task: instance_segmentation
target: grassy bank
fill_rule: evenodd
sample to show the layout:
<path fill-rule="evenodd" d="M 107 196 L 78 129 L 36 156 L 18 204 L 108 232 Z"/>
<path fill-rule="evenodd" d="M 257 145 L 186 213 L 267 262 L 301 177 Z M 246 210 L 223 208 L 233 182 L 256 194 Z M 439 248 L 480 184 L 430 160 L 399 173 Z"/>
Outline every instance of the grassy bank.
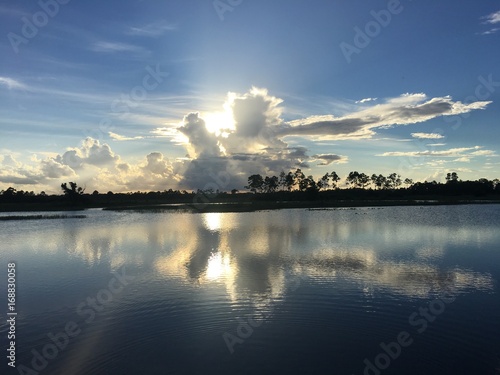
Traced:
<path fill-rule="evenodd" d="M 0 221 L 11 221 L 34 220 L 40 220 L 61 219 L 79 219 L 86 218 L 86 216 L 84 215 L 10 215 L 8 216 L 0 216 Z"/>

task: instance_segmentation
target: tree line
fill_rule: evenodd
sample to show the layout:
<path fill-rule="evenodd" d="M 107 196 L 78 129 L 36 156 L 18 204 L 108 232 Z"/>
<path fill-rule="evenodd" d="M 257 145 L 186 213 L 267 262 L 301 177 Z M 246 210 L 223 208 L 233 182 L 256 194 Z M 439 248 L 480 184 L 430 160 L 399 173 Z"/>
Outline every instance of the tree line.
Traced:
<path fill-rule="evenodd" d="M 293 172 L 291 171 L 287 173 L 283 171 L 277 176 L 263 176 L 259 174 L 255 174 L 248 177 L 248 185 L 244 187 L 255 193 L 272 193 L 278 191 L 290 191 L 294 190 L 301 191 L 318 191 L 332 189 L 338 189 L 341 185 L 341 179 L 335 171 L 327 173 L 320 178 L 316 180 L 311 175 L 305 176 L 301 169 L 297 169 Z M 408 187 L 413 184 L 413 180 L 407 178 L 403 181 L 400 175 L 396 173 L 392 173 L 387 176 L 380 174 L 375 174 L 369 175 L 355 171 L 351 171 L 345 178 L 345 186 L 353 188 L 357 188 L 364 189 L 371 186 L 377 189 L 398 189 L 403 183 Z"/>
<path fill-rule="evenodd" d="M 335 171 L 327 173 L 318 179 L 306 175 L 299 169 L 287 173 L 283 171 L 277 176 L 264 176 L 256 174 L 248 176 L 247 192 L 234 189 L 229 192 L 209 189 L 192 191 L 170 189 L 162 191 L 115 193 L 111 191 L 100 193 L 96 190 L 89 193 L 75 182 L 61 183 L 62 195 L 49 195 L 44 192 L 36 194 L 32 191 L 17 190 L 12 187 L 0 191 L 0 210 L 19 209 L 51 209 L 69 207 L 104 207 L 116 205 L 122 205 L 174 203 L 192 203 L 196 196 L 202 196 L 213 202 L 234 202 L 287 200 L 296 201 L 321 200 L 323 201 L 350 200 L 435 199 L 444 200 L 462 197 L 461 199 L 474 199 L 478 197 L 500 198 L 500 184 L 498 179 L 490 180 L 483 178 L 473 181 L 462 181 L 456 172 L 447 173 L 445 183 L 431 182 L 414 182 L 408 178 L 402 178 L 398 173 L 391 173 L 385 176 L 381 174 L 368 174 L 352 171 L 343 179 Z"/>
<path fill-rule="evenodd" d="M 441 186 L 447 186 L 449 190 L 460 190 L 461 187 L 465 190 L 473 190 L 474 187 L 482 192 L 492 192 L 496 190 L 500 183 L 499 179 L 489 180 L 482 178 L 476 181 L 462 181 L 456 172 L 449 172 L 446 176 L 446 182 L 442 184 L 435 181 L 429 182 L 419 182 L 415 183 L 411 178 L 402 178 L 398 173 L 392 173 L 386 176 L 379 174 L 375 174 L 369 175 L 362 172 L 352 171 L 346 176 L 342 184 L 342 180 L 336 172 L 327 173 L 318 179 L 314 179 L 312 175 L 306 176 L 300 168 L 287 173 L 283 171 L 277 176 L 263 176 L 259 174 L 253 174 L 248 177 L 248 185 L 244 187 L 254 193 L 273 193 L 282 191 L 317 192 L 328 190 L 337 190 L 343 185 L 348 188 L 355 189 L 394 190 L 403 189 L 413 191 L 443 190 L 434 187 Z"/>

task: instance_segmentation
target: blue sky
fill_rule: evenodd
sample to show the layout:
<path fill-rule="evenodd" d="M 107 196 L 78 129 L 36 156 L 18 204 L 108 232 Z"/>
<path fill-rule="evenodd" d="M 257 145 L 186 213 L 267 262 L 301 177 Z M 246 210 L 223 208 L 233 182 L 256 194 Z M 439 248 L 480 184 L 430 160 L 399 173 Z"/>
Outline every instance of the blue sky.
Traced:
<path fill-rule="evenodd" d="M 273 174 L 298 168 L 317 177 L 333 170 L 343 176 L 353 170 L 368 173 L 397 173 L 415 180 L 441 180 L 448 171 L 457 171 L 462 179 L 499 178 L 500 100 L 500 1 L 373 1 L 225 0 L 113 1 L 43 0 L 39 2 L 18 1 L 0 6 L 0 190 L 10 186 L 26 190 L 57 192 L 62 181 L 76 181 L 90 189 L 121 191 L 242 187 L 250 173 Z"/>

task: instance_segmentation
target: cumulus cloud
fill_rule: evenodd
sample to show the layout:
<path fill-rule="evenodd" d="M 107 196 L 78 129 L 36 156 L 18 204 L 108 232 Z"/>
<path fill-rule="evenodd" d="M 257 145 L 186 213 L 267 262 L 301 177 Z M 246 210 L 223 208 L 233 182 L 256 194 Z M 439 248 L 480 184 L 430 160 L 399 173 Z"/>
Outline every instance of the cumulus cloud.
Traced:
<path fill-rule="evenodd" d="M 177 129 L 188 138 L 188 150 L 191 157 L 196 158 L 217 157 L 221 155 L 221 151 L 217 137 L 214 133 L 210 133 L 205 126 L 205 121 L 199 117 L 199 113 L 191 113 L 184 117 L 183 125 Z"/>
<path fill-rule="evenodd" d="M 229 187 L 229 183 L 222 184 L 217 182 L 217 176 L 221 174 L 230 179 L 231 187 L 241 188 L 246 184 L 248 175 L 259 173 L 270 175 L 277 175 L 283 170 L 287 171 L 296 168 L 309 168 L 307 150 L 303 147 L 290 147 L 277 136 L 277 131 L 284 123 L 282 116 L 281 99 L 271 96 L 265 89 L 253 88 L 245 94 L 229 93 L 224 108 L 229 111 L 232 124 L 220 124 L 220 131 L 212 133 L 208 131 L 204 120 L 200 118 L 199 113 L 192 113 L 185 117 L 178 131 L 184 135 L 188 141 L 186 147 L 191 160 L 182 162 L 177 168 L 179 174 L 183 176 L 181 186 L 188 189 L 204 188 L 216 185 L 221 189 Z"/>
<path fill-rule="evenodd" d="M 1 164 L 3 164 L 3 166 L 18 167 L 21 165 L 13 156 L 9 154 L 10 155 L 5 155 L 2 157 Z"/>
<path fill-rule="evenodd" d="M 44 164 L 37 167 L 31 166 L 18 161 L 11 155 L 4 155 L 0 164 L 0 181 L 1 183 L 18 185 L 26 189 L 30 186 L 39 184 L 48 178 L 43 173 L 51 171 L 43 171 Z"/>
<path fill-rule="evenodd" d="M 309 155 L 307 148 L 299 146 L 291 147 L 286 142 L 287 137 L 294 136 L 313 137 L 317 139 L 347 139 L 356 140 L 374 137 L 378 129 L 424 122 L 440 116 L 456 115 L 486 108 L 491 102 L 475 102 L 468 104 L 453 100 L 449 96 L 429 98 L 424 93 L 406 94 L 386 100 L 381 104 L 364 107 L 356 112 L 339 117 L 332 115 L 313 116 L 306 118 L 287 122 L 283 120 L 282 100 L 271 95 L 266 90 L 253 87 L 249 92 L 243 94 L 229 93 L 224 108 L 231 113 L 232 125 L 220 124 L 219 131 L 209 132 L 205 123 L 198 113 L 192 113 L 186 116 L 178 130 L 188 140 L 185 144 L 190 160 L 181 162 L 181 166 L 175 167 L 179 175 L 183 176 L 181 180 L 182 186 L 188 188 L 202 188 L 213 183 L 215 174 L 221 171 L 225 173 L 230 170 L 231 185 L 241 188 L 249 174 L 259 173 L 269 175 L 297 168 L 308 168 L 313 161 L 320 166 L 347 162 L 348 158 L 334 153 Z M 434 133 L 413 133 L 414 138 L 431 139 L 440 139 L 445 137 Z M 427 155 L 447 155 L 446 151 L 428 151 Z M 385 153 L 384 156 L 400 156 L 408 153 Z M 459 149 L 448 151 L 450 155 L 460 155 Z M 363 103 L 372 102 L 375 98 L 366 98 Z"/>
<path fill-rule="evenodd" d="M 62 164 L 53 158 L 49 158 L 40 162 L 40 168 L 43 178 L 56 179 L 66 177 L 72 177 L 76 176 L 75 171 L 67 165 Z"/>
<path fill-rule="evenodd" d="M 158 152 L 154 152 L 149 154 L 146 158 L 148 163 L 142 168 L 151 173 L 163 176 L 164 177 L 168 176 L 172 174 L 172 167 L 168 159 L 165 159 L 162 153 Z"/>
<path fill-rule="evenodd" d="M 231 111 L 234 121 L 234 129 L 224 141 L 224 146 L 230 153 L 237 152 L 258 152 L 266 148 L 286 148 L 286 144 L 277 137 L 276 130 L 285 123 L 282 118 L 282 109 L 280 106 L 282 100 L 268 94 L 267 90 L 253 87 L 249 92 L 242 95 L 238 95 L 233 93 L 229 93 L 226 106 Z"/>
<path fill-rule="evenodd" d="M 98 166 L 102 166 L 106 164 L 113 163 L 119 160 L 118 156 L 114 154 L 109 145 L 105 144 L 101 144 L 98 140 L 88 137 L 82 143 L 80 147 L 68 149 L 63 155 L 59 155 L 54 159 L 61 164 L 69 166 L 74 169 L 79 168 L 86 164 Z"/>
<path fill-rule="evenodd" d="M 223 106 L 224 116 L 203 117 L 197 112 L 188 113 L 179 124 L 159 128 L 152 132 L 157 136 L 169 138 L 172 143 L 186 148 L 187 157 L 170 160 L 160 151 L 150 152 L 140 159 L 123 161 L 108 144 L 87 137 L 78 147 L 71 147 L 60 153 L 47 154 L 44 160 L 33 158 L 30 166 L 19 162 L 11 156 L 3 156 L 0 172 L 0 182 L 24 184 L 58 187 L 62 181 L 73 180 L 88 188 L 106 191 L 161 190 L 172 188 L 225 190 L 235 188 L 239 189 L 246 185 L 248 176 L 252 174 L 277 175 L 282 171 L 289 171 L 298 168 L 306 169 L 313 165 L 321 167 L 348 162 L 348 156 L 338 155 L 333 148 L 311 155 L 309 149 L 300 144 L 299 136 L 318 139 L 357 140 L 373 137 L 380 129 L 423 122 L 441 116 L 457 115 L 485 108 L 492 102 L 479 101 L 467 104 L 453 100 L 449 96 L 429 98 L 424 94 L 407 94 L 381 101 L 377 104 L 367 104 L 354 112 L 337 117 L 332 114 L 287 121 L 283 119 L 282 100 L 269 94 L 265 89 L 254 88 L 243 94 L 229 93 Z M 380 156 L 428 156 L 434 159 L 452 158 L 459 159 L 493 156 L 495 152 L 476 146 L 443 150 L 387 152 Z M 412 133 L 412 137 L 424 139 L 442 139 L 441 135 L 433 133 Z M 108 133 L 113 140 L 120 141 L 137 139 L 114 133 Z"/>
<path fill-rule="evenodd" d="M 441 139 L 445 138 L 445 136 L 441 134 L 435 133 L 411 133 L 411 135 L 413 138 L 422 139 Z"/>

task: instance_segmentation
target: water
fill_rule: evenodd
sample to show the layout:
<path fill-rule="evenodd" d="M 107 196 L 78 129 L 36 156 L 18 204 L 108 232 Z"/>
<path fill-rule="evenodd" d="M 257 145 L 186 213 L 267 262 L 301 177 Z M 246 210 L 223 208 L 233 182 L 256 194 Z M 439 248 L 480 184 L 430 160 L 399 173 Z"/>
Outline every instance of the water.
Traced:
<path fill-rule="evenodd" d="M 500 362 L 500 302 L 497 283 L 500 278 L 500 205 L 454 206 L 261 211 L 252 213 L 137 213 L 88 210 L 86 219 L 70 219 L 0 222 L 0 300 L 5 311 L 7 261 L 16 261 L 17 283 L 16 366 L 38 367 L 40 374 L 445 374 L 499 374 Z M 0 327 L 4 354 L 8 327 L 3 317 Z M 59 348 L 53 345 L 48 334 L 58 337 Z"/>

